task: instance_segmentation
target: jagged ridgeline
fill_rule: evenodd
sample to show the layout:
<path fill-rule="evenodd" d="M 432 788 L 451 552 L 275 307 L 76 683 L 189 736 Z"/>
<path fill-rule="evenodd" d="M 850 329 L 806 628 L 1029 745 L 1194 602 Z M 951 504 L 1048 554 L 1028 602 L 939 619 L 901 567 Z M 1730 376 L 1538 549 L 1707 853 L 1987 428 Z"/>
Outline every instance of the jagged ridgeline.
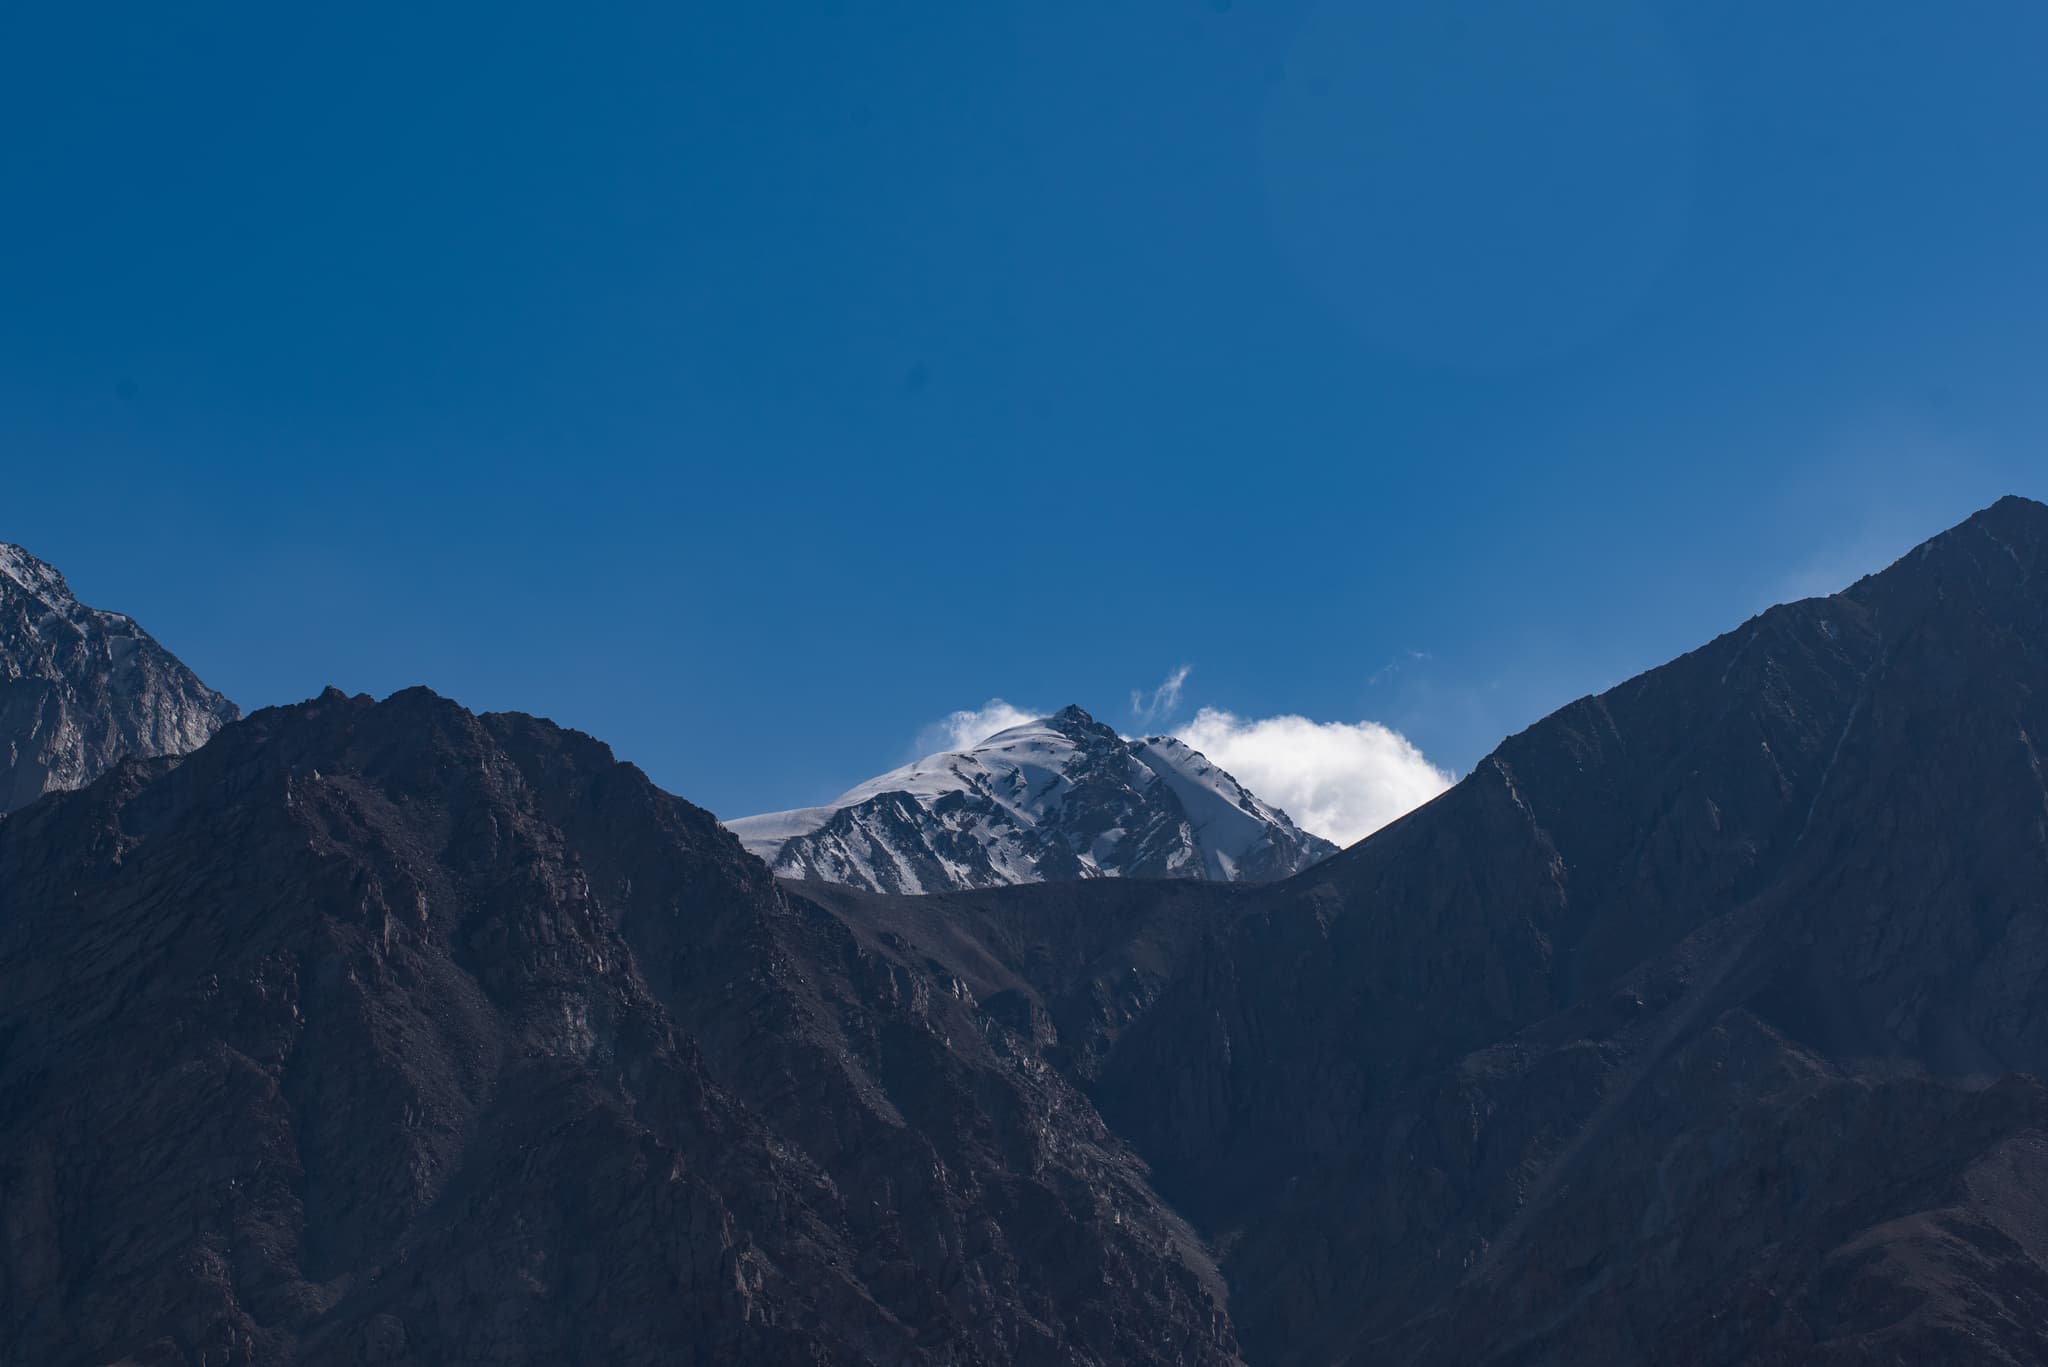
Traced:
<path fill-rule="evenodd" d="M 1048 717 L 1006 729 L 964 750 L 939 753 L 861 784 L 828 805 L 733 820 L 727 826 L 782 876 L 835 883 L 880 892 L 919 893 L 1101 877 L 1131 877 L 1263 882 L 1288 877 L 1336 851 L 1334 844 L 1298 828 L 1290 818 L 1175 737 L 1127 740 L 1075 705 Z"/>
<path fill-rule="evenodd" d="M 80 605 L 57 570 L 15 545 L 0 542 L 0 813 L 18 808 L 49 791 L 82 787 L 125 755 L 152 756 L 183 754 L 197 747 L 240 714 L 234 704 L 209 688 L 129 617 Z"/>

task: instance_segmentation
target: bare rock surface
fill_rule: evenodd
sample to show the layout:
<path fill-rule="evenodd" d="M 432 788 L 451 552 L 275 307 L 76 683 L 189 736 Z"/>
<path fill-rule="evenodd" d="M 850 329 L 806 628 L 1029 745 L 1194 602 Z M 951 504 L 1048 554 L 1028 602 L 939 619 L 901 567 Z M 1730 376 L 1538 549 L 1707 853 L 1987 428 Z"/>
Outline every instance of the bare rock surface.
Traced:
<path fill-rule="evenodd" d="M 0 815 L 23 806 L 49 791 L 81 788 L 127 754 L 145 757 L 183 754 L 201 745 L 240 713 L 235 705 L 208 687 L 128 616 L 80 605 L 59 572 L 14 544 L 0 543 Z"/>

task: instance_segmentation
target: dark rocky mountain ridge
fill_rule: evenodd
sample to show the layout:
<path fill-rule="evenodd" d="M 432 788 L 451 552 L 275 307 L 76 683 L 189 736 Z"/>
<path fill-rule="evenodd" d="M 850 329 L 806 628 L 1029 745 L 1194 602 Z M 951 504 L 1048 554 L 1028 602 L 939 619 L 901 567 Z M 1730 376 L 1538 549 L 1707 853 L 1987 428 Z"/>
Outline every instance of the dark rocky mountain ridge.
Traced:
<path fill-rule="evenodd" d="M 259 712 L 184 759 L 128 760 L 84 791 L 47 797 L 0 826 L 0 1359 L 59 1363 L 709 1361 L 1432 1363 L 2048 1362 L 2048 844 L 2048 507 L 2008 498 L 1840 595 L 1775 608 L 1677 661 L 1564 709 L 1507 741 L 1451 792 L 1356 846 L 1278 885 L 1103 879 L 903 898 L 773 879 L 703 812 L 660 793 L 596 742 L 521 716 L 476 716 L 421 692 Z"/>
<path fill-rule="evenodd" d="M 791 901 L 708 815 L 660 792 L 594 741 L 518 716 L 482 717 L 418 690 L 379 703 L 338 695 L 253 715 L 183 761 L 128 761 L 86 791 L 50 797 L 0 824 L 0 1210 L 9 1235 L 0 1269 L 0 1349 L 9 1361 L 175 1363 L 565 1361 L 1231 1362 L 1235 1357 L 1213 1265 L 1073 1087 L 1034 1059 L 1028 1039 L 984 1023 L 958 982 L 908 950 Z"/>
<path fill-rule="evenodd" d="M 1103 1090 L 1104 1111 L 1154 1164 L 1162 1190 L 1229 1246 L 1234 1312 L 1255 1361 L 2040 1361 L 2048 1352 L 2047 1231 L 1986 1194 L 2040 1191 L 2042 1032 L 2048 1025 L 2048 801 L 2032 738 L 2048 727 L 2048 508 L 2009 498 L 1839 596 L 1780 607 L 1676 662 L 1560 712 L 1512 739 L 1438 802 L 1298 879 L 1209 945 L 1125 1041 Z"/>

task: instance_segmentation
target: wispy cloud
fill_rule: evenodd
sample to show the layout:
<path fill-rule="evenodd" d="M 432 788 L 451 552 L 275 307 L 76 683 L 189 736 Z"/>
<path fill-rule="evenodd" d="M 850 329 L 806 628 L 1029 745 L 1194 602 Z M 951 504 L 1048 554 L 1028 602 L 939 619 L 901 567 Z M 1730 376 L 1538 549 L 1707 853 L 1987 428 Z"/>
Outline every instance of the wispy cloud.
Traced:
<path fill-rule="evenodd" d="M 1397 674 L 1410 665 L 1429 661 L 1433 658 L 1428 652 L 1411 648 L 1404 651 L 1402 655 L 1392 660 L 1367 677 L 1368 686 L 1376 686 Z"/>
<path fill-rule="evenodd" d="M 1204 708 L 1176 734 L 1244 784 L 1259 797 L 1283 809 L 1300 827 L 1343 845 L 1352 844 L 1446 790 L 1454 777 L 1430 763 L 1416 746 L 1399 733 L 1376 722 L 1319 722 L 1293 714 L 1250 720 L 1219 709 Z"/>
<path fill-rule="evenodd" d="M 1163 682 L 1154 690 L 1132 690 L 1130 696 L 1130 711 L 1133 719 L 1143 726 L 1171 717 L 1179 710 L 1184 686 L 1192 670 L 1192 665 L 1182 664 L 1170 672 Z"/>
<path fill-rule="evenodd" d="M 955 711 L 921 729 L 915 740 L 916 757 L 948 751 L 965 750 L 999 732 L 1046 715 L 1042 712 L 1018 708 L 1000 698 L 993 698 L 979 708 Z"/>

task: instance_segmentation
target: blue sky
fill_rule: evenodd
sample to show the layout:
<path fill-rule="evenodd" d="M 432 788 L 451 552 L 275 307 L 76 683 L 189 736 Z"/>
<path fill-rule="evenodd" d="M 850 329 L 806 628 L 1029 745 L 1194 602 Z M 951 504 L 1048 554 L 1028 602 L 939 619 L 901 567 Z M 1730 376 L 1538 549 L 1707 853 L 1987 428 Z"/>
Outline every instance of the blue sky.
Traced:
<path fill-rule="evenodd" d="M 993 697 L 1049 708 L 1074 700 L 1128 727 L 1130 695 L 1191 664 L 1180 707 L 1389 724 L 1455 772 L 1544 711 L 1691 647 L 1777 598 L 1838 586 L 2005 492 L 2046 494 L 2048 6 L 1628 1 L 926 5 L 813 4 L 427 7 L 17 5 L 0 18 L 0 532 L 60 565 L 85 599 L 130 612 L 244 706 L 423 682 L 479 708 L 529 709 L 599 734 L 666 785 L 727 815 L 818 800 L 901 759 L 922 727 Z"/>

